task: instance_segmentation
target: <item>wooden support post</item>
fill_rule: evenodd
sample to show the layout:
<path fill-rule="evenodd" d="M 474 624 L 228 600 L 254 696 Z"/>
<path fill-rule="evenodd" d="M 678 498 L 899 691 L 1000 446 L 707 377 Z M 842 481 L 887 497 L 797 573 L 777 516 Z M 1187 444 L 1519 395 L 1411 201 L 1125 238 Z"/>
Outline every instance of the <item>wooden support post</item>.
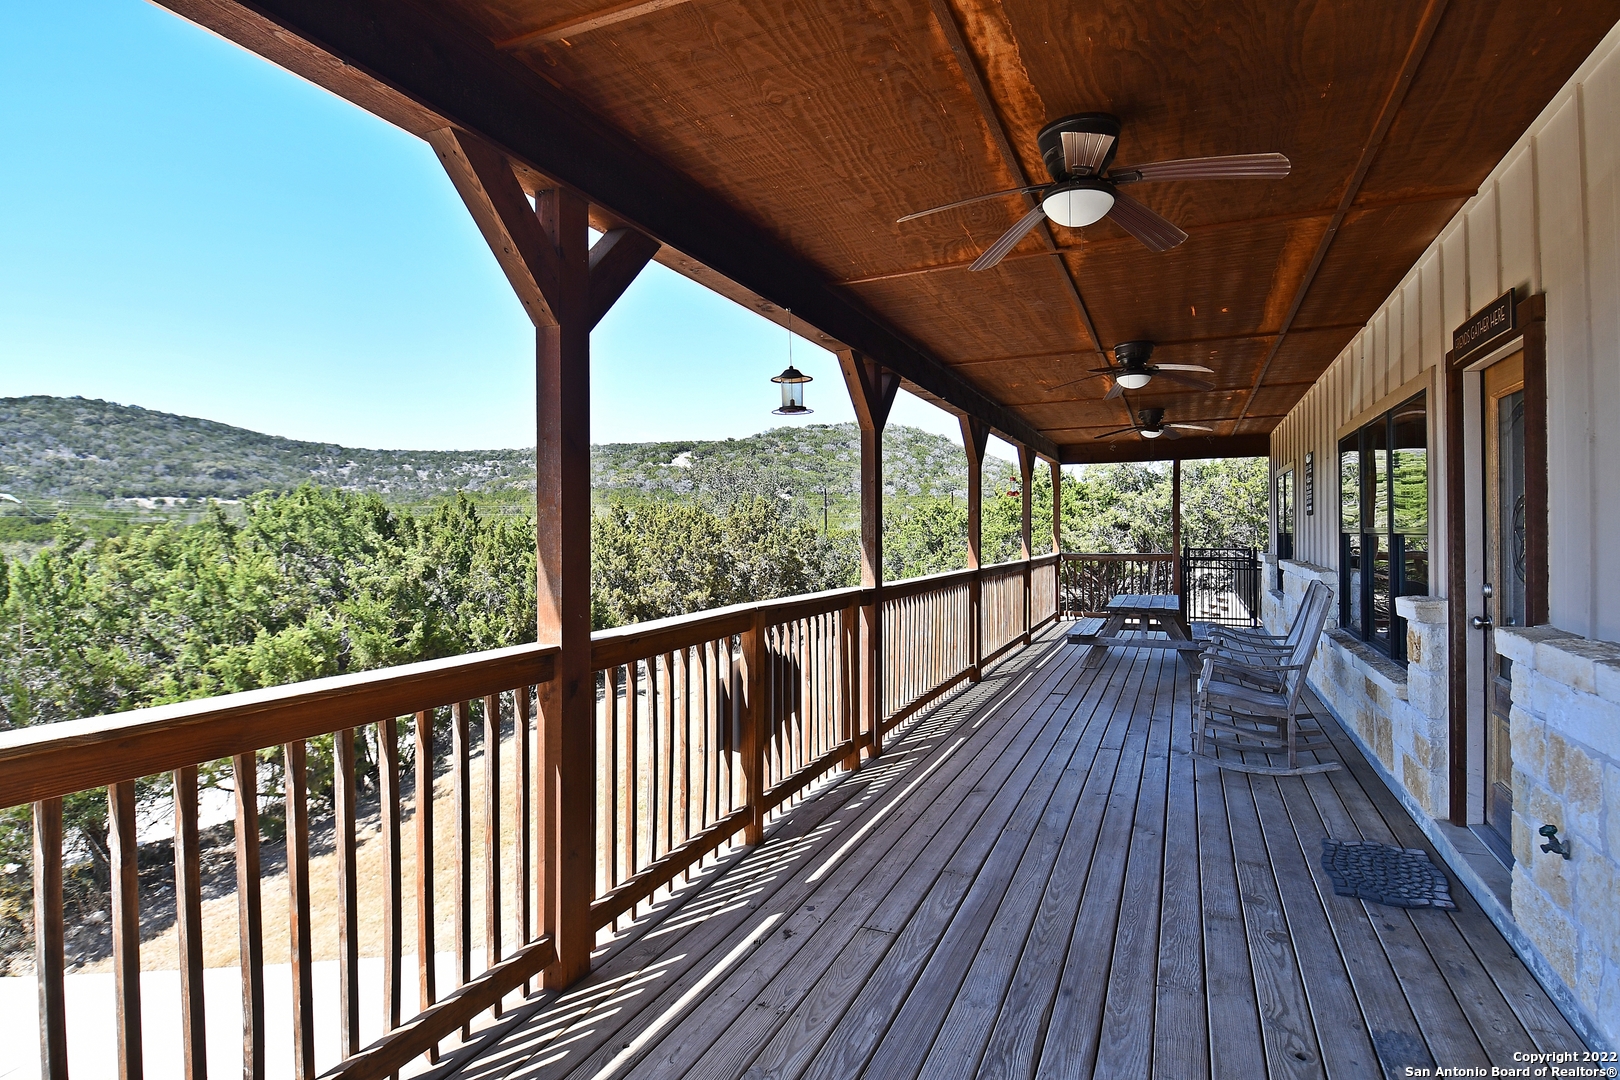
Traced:
<path fill-rule="evenodd" d="M 742 805 L 750 813 L 744 828 L 745 843 L 756 844 L 763 836 L 764 751 L 767 738 L 769 715 L 766 642 L 762 613 L 756 609 L 751 627 L 742 634 L 743 678 L 743 700 L 739 752 L 742 768 Z"/>
<path fill-rule="evenodd" d="M 427 136 L 537 329 L 537 512 L 538 642 L 560 646 L 553 679 L 537 688 L 539 718 L 537 799 L 542 836 L 538 870 L 541 878 L 540 931 L 554 935 L 558 959 L 544 974 L 547 987 L 569 986 L 589 970 L 594 934 L 589 919 L 595 872 L 592 819 L 595 775 L 594 677 L 590 656 L 590 332 L 658 250 L 659 243 L 630 229 L 614 230 L 590 246 L 585 199 L 567 189 L 537 191 L 532 211 L 510 163 L 498 150 L 465 132 L 447 128 Z"/>
<path fill-rule="evenodd" d="M 1061 484 L 1062 478 L 1061 463 L 1056 460 L 1049 460 L 1051 480 L 1051 553 L 1057 557 L 1052 567 L 1053 581 L 1053 618 L 1060 618 L 1062 611 L 1062 554 L 1061 511 Z"/>
<path fill-rule="evenodd" d="M 1023 572 L 1023 641 L 1027 645 L 1031 638 L 1031 564 L 1033 543 L 1032 538 L 1032 493 L 1034 454 L 1027 446 L 1019 445 L 1018 450 L 1021 497 L 1021 557 L 1024 563 Z"/>
<path fill-rule="evenodd" d="M 861 516 L 861 584 L 868 592 L 867 603 L 863 606 L 858 698 L 862 729 L 870 738 L 869 757 L 882 753 L 882 669 L 881 626 L 882 604 L 882 433 L 899 386 L 899 377 L 852 351 L 839 352 L 840 363 L 854 406 L 861 437 L 860 476 Z"/>
<path fill-rule="evenodd" d="M 595 769 L 594 683 L 590 636 L 590 541 L 588 239 L 585 201 L 567 191 L 542 192 L 536 208 L 560 265 L 556 324 L 537 329 L 539 642 L 561 645 L 554 678 L 540 698 L 544 781 L 554 793 L 547 814 L 554 869 L 547 930 L 556 935 L 558 963 L 546 973 L 547 986 L 569 986 L 588 971 L 594 938 L 589 909 L 594 890 L 595 866 L 592 819 Z"/>
<path fill-rule="evenodd" d="M 981 620 L 982 584 L 979 572 L 982 566 L 982 539 L 983 459 L 988 442 L 989 430 L 985 423 L 963 415 L 960 419 L 967 465 L 967 567 L 976 571 L 969 583 L 969 679 L 976 682 L 982 679 L 983 637 Z"/>
<path fill-rule="evenodd" d="M 1061 522 L 1061 487 L 1062 475 L 1060 462 L 1052 459 L 1049 463 L 1052 490 L 1051 503 L 1051 554 L 1060 554 L 1062 549 Z"/>
<path fill-rule="evenodd" d="M 1181 525 L 1181 460 L 1177 458 L 1173 460 L 1172 477 L 1172 518 L 1173 590 L 1177 596 L 1181 598 L 1181 610 L 1184 620 L 1186 615 L 1186 603 L 1183 587 L 1183 567 Z"/>

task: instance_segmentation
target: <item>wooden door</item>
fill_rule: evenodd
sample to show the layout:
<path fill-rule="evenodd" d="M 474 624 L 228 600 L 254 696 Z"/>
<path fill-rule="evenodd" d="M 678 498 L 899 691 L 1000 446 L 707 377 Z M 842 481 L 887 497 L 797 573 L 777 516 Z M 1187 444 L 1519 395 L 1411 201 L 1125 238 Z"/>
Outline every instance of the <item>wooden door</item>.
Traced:
<path fill-rule="evenodd" d="M 1485 685 L 1485 821 L 1511 862 L 1512 768 L 1509 715 L 1511 707 L 1511 660 L 1496 653 L 1494 627 L 1526 625 L 1526 408 L 1523 352 L 1492 365 L 1483 372 L 1485 479 L 1483 535 L 1485 540 L 1485 670 L 1480 673 Z"/>

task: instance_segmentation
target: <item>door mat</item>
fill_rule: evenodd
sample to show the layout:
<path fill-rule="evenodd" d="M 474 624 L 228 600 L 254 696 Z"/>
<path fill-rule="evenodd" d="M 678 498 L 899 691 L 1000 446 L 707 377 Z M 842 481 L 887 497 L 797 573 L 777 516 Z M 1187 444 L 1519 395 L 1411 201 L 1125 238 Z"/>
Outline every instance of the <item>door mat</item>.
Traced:
<path fill-rule="evenodd" d="M 1321 864 L 1334 883 L 1335 894 L 1406 908 L 1456 909 L 1445 874 L 1437 868 L 1423 849 L 1405 849 L 1373 842 L 1345 842 L 1324 836 Z"/>

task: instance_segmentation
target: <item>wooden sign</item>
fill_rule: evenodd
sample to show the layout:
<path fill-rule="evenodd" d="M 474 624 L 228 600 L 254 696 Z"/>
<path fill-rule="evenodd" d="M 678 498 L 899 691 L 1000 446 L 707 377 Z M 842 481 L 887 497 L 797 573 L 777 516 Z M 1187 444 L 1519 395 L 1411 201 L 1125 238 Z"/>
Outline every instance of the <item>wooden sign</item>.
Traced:
<path fill-rule="evenodd" d="M 1460 366 L 1483 354 L 1493 346 L 1510 337 L 1517 331 L 1514 291 L 1510 289 L 1455 329 L 1453 337 L 1452 364 Z"/>
<path fill-rule="evenodd" d="M 1304 458 L 1304 471 L 1302 500 L 1305 516 L 1314 516 L 1314 452 L 1306 451 Z"/>

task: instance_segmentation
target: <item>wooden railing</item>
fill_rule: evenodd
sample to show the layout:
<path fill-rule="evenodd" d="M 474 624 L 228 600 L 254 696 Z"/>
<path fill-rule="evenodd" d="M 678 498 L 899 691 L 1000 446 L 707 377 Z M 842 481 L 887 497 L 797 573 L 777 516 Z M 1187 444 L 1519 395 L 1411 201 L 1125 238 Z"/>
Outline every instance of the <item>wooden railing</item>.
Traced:
<path fill-rule="evenodd" d="M 918 578 L 888 586 L 883 589 L 884 700 L 886 730 L 899 724 L 974 673 L 972 608 L 974 571 L 964 570 Z"/>
<path fill-rule="evenodd" d="M 332 824 L 337 867 L 338 1011 L 345 1076 L 388 1076 L 532 978 L 555 959 L 554 942 L 535 932 L 531 832 L 534 777 L 529 763 L 533 690 L 552 677 L 555 649 L 532 645 L 0 734 L 0 806 L 33 804 L 34 913 L 43 1077 L 67 1077 L 67 1020 L 64 990 L 63 799 L 76 793 L 107 787 L 116 1040 L 120 1077 L 143 1073 L 135 782 L 168 774 L 174 808 L 175 916 L 186 1076 L 203 1076 L 206 1058 L 203 985 L 202 890 L 198 811 L 199 766 L 223 759 L 231 761 L 243 1028 L 243 1076 L 265 1075 L 265 930 L 260 885 L 261 795 L 259 751 L 279 747 L 283 781 L 295 1072 L 301 1078 L 315 1075 L 307 740 L 333 735 Z M 356 812 L 362 775 L 356 766 L 357 735 L 374 746 L 385 881 L 382 904 L 384 1036 L 361 1052 Z M 455 971 L 442 980 L 435 964 L 434 773 L 447 758 L 454 820 Z M 509 865 L 502 844 L 499 754 L 503 713 L 512 720 L 517 770 L 511 818 L 518 823 Z M 476 982 L 470 975 L 474 844 L 483 854 L 487 970 Z M 404 881 L 402 736 L 414 771 L 414 873 Z M 484 803 L 479 841 L 472 830 L 470 727 L 476 716 L 482 726 Z M 405 1007 L 404 937 L 406 888 L 415 896 L 417 1009 Z M 515 911 L 515 947 L 508 949 L 500 931 L 503 905 Z"/>
<path fill-rule="evenodd" d="M 186 1072 L 201 1076 L 205 1058 L 198 772 L 223 759 L 231 762 L 245 1077 L 265 1070 L 265 926 L 260 884 L 261 810 L 284 812 L 296 1076 L 315 1075 L 311 886 L 311 812 L 330 825 L 335 863 L 342 1063 L 329 1076 L 387 1077 L 439 1044 L 540 974 L 556 957 L 555 942 L 544 932 L 541 885 L 558 865 L 544 825 L 547 751 L 540 743 L 535 697 L 552 678 L 557 649 L 532 645 L 0 734 L 0 807 L 33 804 L 34 896 L 43 1076 L 67 1077 L 63 883 L 65 797 L 107 788 L 119 1075 L 142 1076 L 139 894 L 135 810 L 137 781 L 174 792 L 175 919 Z M 636 912 L 704 859 L 758 838 L 765 822 L 835 770 L 855 767 L 863 748 L 1056 618 L 1056 555 L 1024 562 L 740 606 L 597 633 L 593 636 L 596 859 L 589 922 L 598 930 Z M 361 1048 L 357 811 L 367 788 L 375 791 L 382 870 L 383 1036 Z M 312 797 L 309 741 L 331 739 L 331 795 Z M 453 816 L 450 866 L 435 866 L 434 819 L 441 806 Z M 448 874 L 453 912 L 451 942 L 437 941 L 434 904 Z M 875 715 L 864 715 L 858 688 L 865 663 L 877 663 L 880 676 Z M 881 603 L 881 654 L 863 637 L 861 609 Z M 482 873 L 482 940 L 474 942 L 474 875 Z M 449 944 L 454 971 L 438 971 L 436 952 Z M 415 919 L 414 958 L 406 948 L 407 904 Z M 281 783 L 265 785 L 260 768 L 268 760 Z M 404 1004 L 414 965 L 417 1007 Z M 474 976 L 472 957 L 481 945 L 486 969 Z"/>
<path fill-rule="evenodd" d="M 1063 618 L 1075 618 L 1104 612 L 1113 596 L 1121 594 L 1169 594 L 1175 591 L 1175 555 L 1167 553 L 1131 554 L 1097 553 L 1063 553 L 1060 580 L 1060 608 Z"/>

